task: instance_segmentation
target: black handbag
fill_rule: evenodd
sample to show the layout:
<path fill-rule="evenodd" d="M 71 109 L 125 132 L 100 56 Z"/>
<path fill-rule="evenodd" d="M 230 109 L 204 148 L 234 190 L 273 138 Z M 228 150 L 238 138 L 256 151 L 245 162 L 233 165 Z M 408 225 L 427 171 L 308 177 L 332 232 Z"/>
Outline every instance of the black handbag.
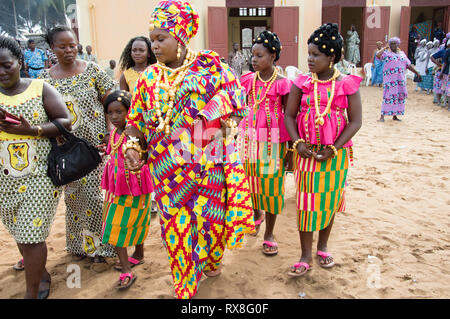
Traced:
<path fill-rule="evenodd" d="M 56 138 L 50 138 L 52 148 L 48 155 L 47 161 L 48 165 L 47 174 L 50 178 L 55 186 L 61 186 L 77 180 L 85 176 L 95 169 L 102 161 L 98 150 L 84 139 L 77 137 L 71 133 L 59 123 L 56 120 L 51 122 L 58 128 L 65 140 L 64 144 L 58 145 Z"/>

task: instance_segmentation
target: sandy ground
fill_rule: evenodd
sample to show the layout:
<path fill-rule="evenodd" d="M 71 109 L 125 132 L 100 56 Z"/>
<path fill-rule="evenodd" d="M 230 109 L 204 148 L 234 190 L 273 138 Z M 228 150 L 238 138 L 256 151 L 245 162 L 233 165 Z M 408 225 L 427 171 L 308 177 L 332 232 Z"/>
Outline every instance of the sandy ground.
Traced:
<path fill-rule="evenodd" d="M 202 280 L 197 298 L 299 298 L 299 293 L 306 298 L 450 298 L 450 264 L 450 164 L 447 157 L 450 152 L 450 112 L 432 104 L 432 97 L 414 92 L 410 83 L 406 114 L 401 122 L 395 122 L 388 118 L 385 123 L 378 123 L 382 92 L 381 88 L 362 87 L 363 111 L 363 127 L 354 139 L 355 164 L 349 172 L 347 195 L 347 212 L 337 216 L 329 241 L 329 250 L 334 254 L 336 266 L 329 270 L 320 268 L 316 260 L 312 263 L 313 269 L 303 278 L 290 278 L 287 274 L 288 268 L 300 258 L 298 233 L 295 226 L 295 189 L 293 175 L 288 175 L 286 182 L 286 206 L 276 225 L 275 234 L 279 244 L 279 255 L 267 258 L 260 252 L 265 224 L 257 237 L 247 237 L 243 249 L 226 251 L 222 276 Z M 159 222 L 156 217 L 152 220 L 150 232 L 145 244 L 145 264 L 135 268 L 138 278 L 133 287 L 124 293 L 112 289 L 118 277 L 118 271 L 108 269 L 100 273 L 92 269 L 88 260 L 73 263 L 65 251 L 64 205 L 60 205 L 48 242 L 48 269 L 52 276 L 51 298 L 173 298 L 172 282 L 168 260 L 160 238 Z M 14 241 L 4 228 L 0 225 L 0 298 L 22 298 L 25 291 L 25 272 L 16 272 L 11 267 L 20 257 Z M 70 288 L 71 276 L 78 265 L 81 272 L 80 288 Z"/>

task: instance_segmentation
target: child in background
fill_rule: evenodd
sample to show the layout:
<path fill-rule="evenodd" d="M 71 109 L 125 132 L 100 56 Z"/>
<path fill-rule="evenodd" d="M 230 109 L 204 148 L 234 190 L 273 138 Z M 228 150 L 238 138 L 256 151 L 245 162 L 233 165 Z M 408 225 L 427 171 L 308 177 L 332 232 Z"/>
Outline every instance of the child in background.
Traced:
<path fill-rule="evenodd" d="M 128 288 L 133 284 L 137 277 L 130 269 L 135 266 L 143 263 L 144 254 L 143 245 L 148 233 L 150 222 L 151 198 L 150 194 L 153 190 L 149 168 L 145 164 L 137 174 L 128 170 L 124 163 L 123 149 L 126 149 L 127 141 L 123 133 L 126 123 L 126 118 L 131 102 L 131 94 L 126 91 L 119 90 L 112 93 L 108 96 L 104 104 L 105 112 L 115 127 L 111 133 L 109 142 L 105 153 L 111 157 L 105 167 L 101 184 L 102 188 L 106 190 L 105 201 L 103 213 L 102 244 L 108 243 L 114 245 L 120 262 L 114 267 L 121 272 L 117 288 L 121 290 Z M 128 246 L 135 246 L 135 252 L 129 258 L 127 251 Z"/>

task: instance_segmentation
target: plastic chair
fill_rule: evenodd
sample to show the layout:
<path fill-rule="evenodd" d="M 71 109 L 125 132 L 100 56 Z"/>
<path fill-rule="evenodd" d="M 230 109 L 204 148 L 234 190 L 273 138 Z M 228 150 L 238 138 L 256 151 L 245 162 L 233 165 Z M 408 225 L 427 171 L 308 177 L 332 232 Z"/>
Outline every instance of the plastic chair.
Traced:
<path fill-rule="evenodd" d="M 371 62 L 364 64 L 364 70 L 366 81 L 366 86 L 369 86 L 370 81 L 372 77 L 372 69 L 373 63 L 369 63 Z"/>
<path fill-rule="evenodd" d="M 415 75 L 411 70 L 407 69 L 406 72 L 406 76 L 407 80 L 408 78 L 412 80 L 413 80 Z"/>
<path fill-rule="evenodd" d="M 296 78 L 301 72 L 297 67 L 293 66 L 288 66 L 285 68 L 286 76 L 287 78 L 291 80 L 295 80 Z"/>
<path fill-rule="evenodd" d="M 348 72 L 352 75 L 356 75 L 357 72 L 356 65 L 352 63 L 350 63 L 348 67 Z"/>

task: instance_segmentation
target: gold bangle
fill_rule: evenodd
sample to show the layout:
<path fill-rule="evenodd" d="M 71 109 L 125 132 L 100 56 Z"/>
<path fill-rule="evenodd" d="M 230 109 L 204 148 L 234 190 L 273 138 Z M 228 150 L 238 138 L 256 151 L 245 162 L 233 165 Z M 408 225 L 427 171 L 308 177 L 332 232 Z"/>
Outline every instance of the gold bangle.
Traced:
<path fill-rule="evenodd" d="M 38 125 L 36 126 L 38 131 L 37 133 L 37 137 L 41 137 L 43 133 L 43 130 L 41 126 Z"/>
<path fill-rule="evenodd" d="M 305 140 L 300 138 L 301 139 L 296 140 L 293 145 L 292 149 L 288 149 L 288 151 L 295 152 L 293 153 L 297 152 L 297 145 L 302 142 L 305 143 Z"/>
<path fill-rule="evenodd" d="M 327 145 L 328 148 L 333 149 L 331 150 L 335 153 L 334 154 L 333 158 L 337 156 L 338 154 L 338 152 L 335 146 L 333 145 Z"/>
<path fill-rule="evenodd" d="M 123 144 L 122 149 L 123 156 L 125 157 L 128 149 L 133 149 L 137 151 L 140 155 L 141 160 L 142 159 L 144 154 L 148 152 L 142 150 L 141 146 L 137 142 L 128 140 L 126 143 Z"/>

